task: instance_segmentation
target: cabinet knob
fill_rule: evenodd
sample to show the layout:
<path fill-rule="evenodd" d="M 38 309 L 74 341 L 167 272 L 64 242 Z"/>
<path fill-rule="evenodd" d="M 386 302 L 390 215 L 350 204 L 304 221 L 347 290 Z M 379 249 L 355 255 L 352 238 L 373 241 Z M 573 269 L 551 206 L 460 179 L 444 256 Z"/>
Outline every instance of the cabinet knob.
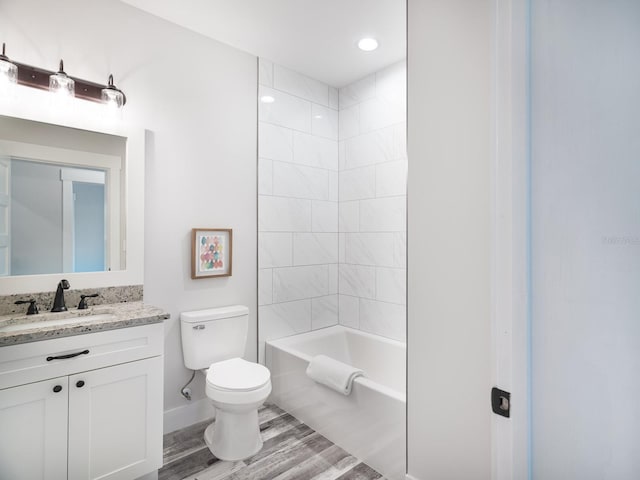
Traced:
<path fill-rule="evenodd" d="M 62 390 L 62 386 L 58 385 L 56 385 L 55 387 L 54 385 L 53 391 L 56 393 L 60 392 Z"/>
<path fill-rule="evenodd" d="M 77 388 L 82 388 L 85 384 L 85 382 L 81 380 L 77 382 L 76 385 Z"/>

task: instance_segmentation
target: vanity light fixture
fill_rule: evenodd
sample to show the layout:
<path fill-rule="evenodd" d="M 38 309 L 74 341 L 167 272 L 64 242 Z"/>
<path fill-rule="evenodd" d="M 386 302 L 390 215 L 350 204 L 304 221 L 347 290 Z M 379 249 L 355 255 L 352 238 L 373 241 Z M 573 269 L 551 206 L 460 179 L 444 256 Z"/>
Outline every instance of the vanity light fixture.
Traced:
<path fill-rule="evenodd" d="M 64 72 L 64 67 L 63 60 L 60 60 L 58 72 L 50 75 L 49 80 L 49 90 L 54 94 L 65 97 L 75 97 L 75 81 Z"/>
<path fill-rule="evenodd" d="M 101 96 L 103 103 L 110 107 L 118 109 L 122 108 L 126 101 L 126 98 L 123 92 L 115 87 L 112 74 L 110 74 L 108 79 L 108 83 L 106 87 L 102 89 L 102 93 Z"/>
<path fill-rule="evenodd" d="M 0 58 L 0 87 L 5 83 L 14 83 L 33 88 L 50 91 L 58 96 L 65 97 L 74 97 L 108 105 L 120 109 L 126 102 L 126 97 L 123 92 L 115 87 L 112 74 L 109 77 L 109 81 L 107 85 L 100 84 L 72 77 L 66 74 L 62 60 L 60 59 L 59 70 L 56 72 L 9 60 L 5 53 L 5 46 L 3 42 L 2 54 Z"/>
<path fill-rule="evenodd" d="M 364 51 L 368 52 L 376 50 L 378 47 L 378 42 L 376 39 L 372 38 L 363 38 L 358 41 L 358 48 L 359 48 Z"/>

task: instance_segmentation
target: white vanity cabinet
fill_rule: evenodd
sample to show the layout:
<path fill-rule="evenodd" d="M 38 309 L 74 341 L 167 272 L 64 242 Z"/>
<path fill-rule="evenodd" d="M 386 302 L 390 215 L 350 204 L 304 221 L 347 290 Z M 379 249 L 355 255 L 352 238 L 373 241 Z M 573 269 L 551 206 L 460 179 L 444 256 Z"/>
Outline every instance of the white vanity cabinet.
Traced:
<path fill-rule="evenodd" d="M 132 480 L 155 471 L 162 466 L 163 381 L 163 327 L 161 323 L 147 325 L 16 345 L 0 347 L 0 479 L 23 480 L 86 480 L 91 479 Z M 78 354 L 70 358 L 57 358 Z"/>

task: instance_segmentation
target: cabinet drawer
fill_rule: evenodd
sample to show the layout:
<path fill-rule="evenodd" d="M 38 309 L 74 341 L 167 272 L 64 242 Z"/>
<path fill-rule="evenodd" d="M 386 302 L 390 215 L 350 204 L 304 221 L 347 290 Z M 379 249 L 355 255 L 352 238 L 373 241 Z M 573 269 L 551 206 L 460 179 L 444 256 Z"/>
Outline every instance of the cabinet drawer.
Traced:
<path fill-rule="evenodd" d="M 162 322 L 147 325 L 100 332 L 16 345 L 0 347 L 0 389 L 34 382 L 50 378 L 67 375 L 146 358 L 163 355 L 164 333 Z M 69 356 L 77 353 L 81 354 L 68 358 L 56 359 L 51 357 Z"/>

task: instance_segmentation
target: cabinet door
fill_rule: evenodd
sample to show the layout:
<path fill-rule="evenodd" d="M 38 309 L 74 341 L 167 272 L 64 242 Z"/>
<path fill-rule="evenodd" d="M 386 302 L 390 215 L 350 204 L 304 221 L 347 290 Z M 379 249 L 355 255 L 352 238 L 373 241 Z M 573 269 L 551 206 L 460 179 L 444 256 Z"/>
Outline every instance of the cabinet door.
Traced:
<path fill-rule="evenodd" d="M 67 478 L 67 437 L 68 415 L 68 376 L 0 390 L 0 478 L 15 480 L 58 480 Z"/>
<path fill-rule="evenodd" d="M 69 480 L 105 479 L 114 480 L 131 480 L 156 470 L 162 466 L 163 382 L 163 356 L 146 359 L 69 376 Z"/>

